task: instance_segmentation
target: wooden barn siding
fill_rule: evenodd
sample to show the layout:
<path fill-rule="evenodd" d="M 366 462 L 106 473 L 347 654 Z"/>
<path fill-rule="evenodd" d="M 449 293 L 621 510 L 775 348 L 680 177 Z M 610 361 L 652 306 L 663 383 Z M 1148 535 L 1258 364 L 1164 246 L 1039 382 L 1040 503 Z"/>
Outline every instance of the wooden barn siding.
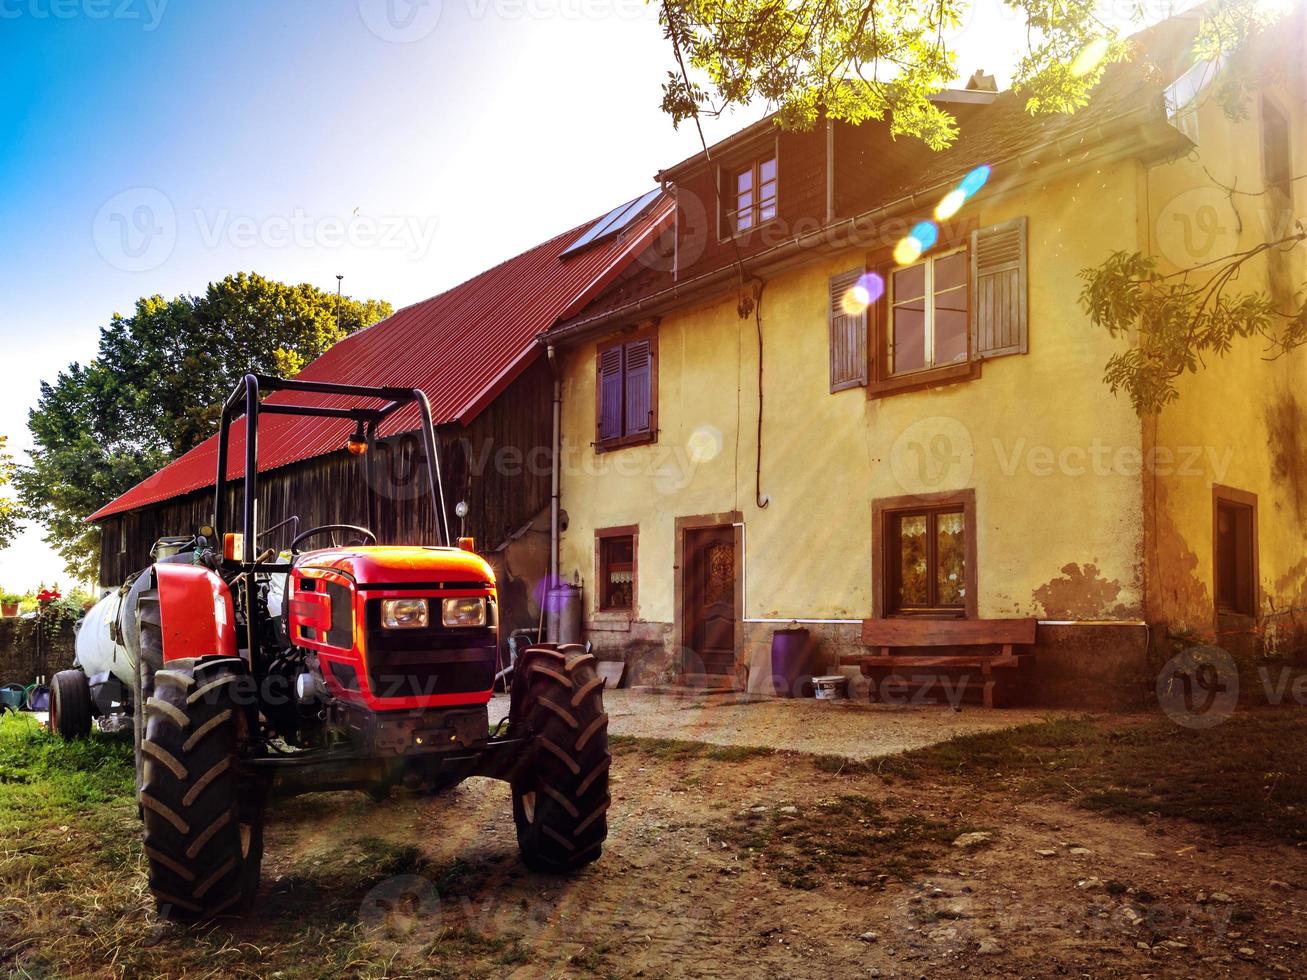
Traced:
<path fill-rule="evenodd" d="M 458 537 L 461 523 L 453 511 L 457 501 L 466 499 L 470 508 L 463 532 L 476 538 L 480 549 L 494 548 L 548 505 L 550 488 L 551 378 L 546 360 L 540 358 L 468 426 L 447 425 L 439 429 L 444 487 L 451 534 Z M 332 523 L 368 524 L 382 543 L 428 543 L 438 541 L 436 520 L 420 482 L 421 469 L 412 466 L 417 437 L 405 434 L 378 448 L 377 514 L 366 515 L 366 489 L 361 461 L 343 450 L 259 475 L 260 528 L 269 528 L 297 513 L 301 530 Z M 212 490 L 206 490 L 102 521 L 100 580 L 104 587 L 115 587 L 150 562 L 149 549 L 161 537 L 191 533 L 211 520 Z M 239 481 L 229 486 L 224 530 L 239 530 Z M 280 549 L 290 542 L 287 528 L 265 542 Z M 305 543 L 310 547 L 330 543 L 326 536 Z"/>
<path fill-rule="evenodd" d="M 763 133 L 743 147 L 726 153 L 717 163 L 725 170 L 769 155 L 774 145 L 778 161 L 778 221 L 736 237 L 734 245 L 729 237 L 719 238 L 717 181 L 717 168 L 702 167 L 679 177 L 681 280 L 687 280 L 749 257 L 800 232 L 812 233 L 824 225 L 826 214 L 826 140 L 824 124 L 809 131 L 770 130 Z M 728 202 L 734 195 L 725 192 Z"/>

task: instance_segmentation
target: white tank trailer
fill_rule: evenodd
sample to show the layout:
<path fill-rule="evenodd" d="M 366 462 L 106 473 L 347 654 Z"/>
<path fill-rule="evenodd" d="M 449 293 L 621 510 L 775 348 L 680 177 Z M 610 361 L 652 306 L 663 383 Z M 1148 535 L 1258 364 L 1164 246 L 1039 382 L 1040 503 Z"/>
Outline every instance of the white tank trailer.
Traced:
<path fill-rule="evenodd" d="M 75 647 L 75 664 L 86 674 L 92 690 L 92 695 L 98 706 L 102 703 L 96 689 L 114 681 L 121 687 L 123 696 L 120 700 L 124 704 L 133 684 L 136 659 L 123 643 L 118 626 L 118 619 L 124 596 L 118 591 L 113 591 L 104 596 L 84 617 L 77 632 Z"/>
<path fill-rule="evenodd" d="M 126 635 L 120 615 L 125 604 L 133 608 L 140 588 L 147 584 L 150 576 L 136 576 L 123 588 L 107 593 L 83 618 L 76 635 L 74 667 L 57 673 L 52 679 L 51 706 L 51 727 L 69 739 L 89 733 L 93 720 L 105 732 L 122 731 L 132 726 L 132 694 L 135 684 L 137 651 L 135 637 Z M 151 554 L 155 561 L 171 559 L 193 544 L 194 538 L 164 538 L 155 544 Z"/>

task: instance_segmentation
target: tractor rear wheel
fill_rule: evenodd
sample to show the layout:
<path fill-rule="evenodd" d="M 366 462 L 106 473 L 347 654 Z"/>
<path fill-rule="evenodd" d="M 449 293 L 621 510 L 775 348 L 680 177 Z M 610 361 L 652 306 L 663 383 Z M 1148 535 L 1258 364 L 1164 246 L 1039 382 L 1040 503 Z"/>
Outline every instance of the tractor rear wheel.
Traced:
<path fill-rule="evenodd" d="M 171 660 L 153 674 L 153 694 L 144 704 L 145 728 L 138 755 L 143 765 L 143 783 L 139 798 L 145 825 L 144 851 L 149 864 L 149 883 L 162 916 L 177 921 L 196 921 L 249 907 L 257 889 L 262 853 L 262 788 L 242 776 L 240 759 L 252 725 L 249 705 L 253 691 L 244 663 L 235 657 Z"/>
<path fill-rule="evenodd" d="M 557 647 L 539 646 L 528 649 L 516 665 L 513 682 L 511 718 L 517 731 L 529 733 L 533 747 L 512 781 L 513 808 L 519 846 L 525 864 L 534 871 L 557 873 L 572 871 L 598 858 L 607 835 L 606 813 L 610 804 L 608 787 L 611 756 L 608 747 L 607 718 L 602 705 L 603 679 L 596 673 L 596 660 L 578 644 Z"/>
<path fill-rule="evenodd" d="M 92 719 L 92 702 L 88 678 L 81 669 L 70 669 L 56 673 L 52 679 L 50 703 L 50 729 L 66 740 L 82 738 L 90 734 Z"/>

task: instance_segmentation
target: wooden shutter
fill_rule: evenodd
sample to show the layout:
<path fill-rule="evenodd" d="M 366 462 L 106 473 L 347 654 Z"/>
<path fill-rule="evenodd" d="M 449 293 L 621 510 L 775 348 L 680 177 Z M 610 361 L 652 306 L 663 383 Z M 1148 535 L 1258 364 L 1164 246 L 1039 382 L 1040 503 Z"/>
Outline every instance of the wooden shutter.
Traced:
<path fill-rule="evenodd" d="M 1012 354 L 1025 354 L 1028 348 L 1027 301 L 1027 218 L 1021 217 L 1008 222 L 973 231 L 971 237 L 971 269 L 972 283 L 971 312 L 972 352 L 974 357 L 983 359 Z"/>
<path fill-rule="evenodd" d="M 652 354 L 650 342 L 646 339 L 629 343 L 625 347 L 625 436 L 648 434 L 652 426 Z"/>
<path fill-rule="evenodd" d="M 601 443 L 620 438 L 622 434 L 623 404 L 622 387 L 623 363 L 623 349 L 621 345 L 615 345 L 599 352 L 598 359 L 597 398 L 597 440 Z"/>
<path fill-rule="evenodd" d="M 867 313 L 865 309 L 852 316 L 843 307 L 843 298 L 846 292 L 856 284 L 863 274 L 863 269 L 855 269 L 829 278 L 829 304 L 828 308 L 829 336 L 830 391 L 834 392 L 868 384 L 867 332 Z"/>

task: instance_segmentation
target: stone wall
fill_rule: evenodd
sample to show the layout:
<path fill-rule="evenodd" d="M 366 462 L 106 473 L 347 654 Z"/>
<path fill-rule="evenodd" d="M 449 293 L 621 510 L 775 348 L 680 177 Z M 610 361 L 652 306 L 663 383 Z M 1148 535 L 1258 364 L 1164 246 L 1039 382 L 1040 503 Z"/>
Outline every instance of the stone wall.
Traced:
<path fill-rule="evenodd" d="M 1133 709 L 1148 705 L 1154 696 L 1157 650 L 1150 651 L 1149 634 L 1143 625 L 1085 623 L 1038 626 L 1032 688 L 1036 706 L 1111 709 Z M 625 660 L 628 666 L 624 685 L 666 684 L 677 680 L 684 658 L 676 654 L 672 624 L 635 621 L 610 623 L 592 621 L 586 624 L 586 637 L 601 660 Z M 860 642 L 861 625 L 849 623 L 801 624 L 811 632 L 813 673 L 845 673 L 851 677 L 850 693 L 864 700 L 870 696 L 857 668 L 838 668 L 839 658 L 869 652 Z M 736 677 L 736 686 L 757 694 L 772 694 L 770 652 L 773 632 L 787 627 L 782 623 L 744 623 Z"/>
<path fill-rule="evenodd" d="M 54 638 L 38 635 L 36 618 L 7 617 L 0 619 L 0 685 L 14 683 L 26 686 L 35 682 L 38 677 L 48 678 L 58 671 L 73 665 L 75 633 L 72 624 L 66 622 L 63 629 Z"/>

